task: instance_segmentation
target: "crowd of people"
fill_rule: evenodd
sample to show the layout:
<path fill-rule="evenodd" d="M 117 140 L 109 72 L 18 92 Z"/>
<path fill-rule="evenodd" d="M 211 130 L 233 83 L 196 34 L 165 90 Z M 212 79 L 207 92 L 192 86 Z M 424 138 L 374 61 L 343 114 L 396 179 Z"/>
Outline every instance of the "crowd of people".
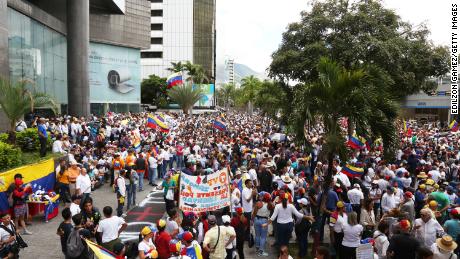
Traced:
<path fill-rule="evenodd" d="M 205 114 L 189 116 L 170 114 L 161 115 L 170 129 L 147 127 L 148 113 L 126 114 L 109 113 L 103 117 L 80 118 L 64 117 L 35 120 L 41 136 L 50 134 L 54 141 L 51 151 L 68 155 L 56 169 L 57 182 L 56 189 L 66 207 L 62 212 L 63 222 L 56 233 L 61 237 L 62 250 L 66 258 L 89 258 L 90 251 L 84 242 L 75 242 L 77 235 L 93 240 L 119 258 L 237 258 L 244 259 L 246 250 L 253 249 L 259 257 L 284 258 L 305 258 L 308 254 L 315 258 L 356 258 L 356 249 L 363 243 L 372 243 L 374 258 L 458 258 L 457 244 L 460 231 L 460 187 L 458 183 L 459 136 L 435 123 L 418 124 L 413 122 L 409 133 L 401 129 L 399 148 L 393 159 L 384 160 L 382 147 L 376 144 L 355 149 L 350 147 L 347 162 L 334 157 L 331 169 L 322 151 L 324 140 L 321 125 L 306 131 L 307 146 L 296 145 L 290 136 L 282 141 L 272 139 L 273 134 L 282 131 L 274 121 L 259 115 L 227 112 L 223 114 Z M 231 180 L 231 206 L 215 211 L 203 213 L 183 212 L 178 209 L 180 174 L 204 175 L 223 170 L 227 171 Z M 134 245 L 122 243 L 118 236 L 127 227 L 123 217 L 128 210 L 136 205 L 136 193 L 146 188 L 163 189 L 166 215 L 153 226 L 140 229 L 139 242 Z M 101 212 L 93 206 L 91 193 L 102 186 L 111 186 L 118 207 L 105 206 Z M 15 216 L 24 214 L 21 200 L 28 194 L 28 186 L 24 186 L 19 176 L 13 192 Z M 224 122 L 227 128 L 221 131 L 213 127 L 213 121 L 217 118 Z M 333 181 L 327 189 L 323 186 L 328 170 L 333 172 Z M 360 175 L 349 175 L 345 169 L 351 167 L 364 169 Z M 16 225 L 27 234 L 26 223 L 16 216 Z M 0 229 L 1 244 L 7 244 L 9 236 Z M 268 246 L 275 246 L 278 254 L 268 254 Z M 275 243 L 268 243 L 270 235 L 274 236 Z M 291 254 L 294 246 L 297 254 Z"/>

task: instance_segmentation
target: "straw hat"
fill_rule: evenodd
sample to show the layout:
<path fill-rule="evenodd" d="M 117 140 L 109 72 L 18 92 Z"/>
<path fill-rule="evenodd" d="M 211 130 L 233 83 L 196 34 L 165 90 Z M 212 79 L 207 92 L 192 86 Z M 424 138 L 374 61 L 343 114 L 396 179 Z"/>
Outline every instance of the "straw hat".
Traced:
<path fill-rule="evenodd" d="M 282 181 L 286 183 L 290 183 L 292 181 L 289 175 L 285 175 L 283 176 L 282 177 Z"/>
<path fill-rule="evenodd" d="M 443 250 L 448 251 L 452 251 L 456 249 L 457 248 L 457 244 L 452 238 L 450 235 L 445 235 L 441 238 L 438 238 L 436 241 L 437 246 Z"/>
<path fill-rule="evenodd" d="M 424 172 L 420 172 L 417 176 L 417 178 L 427 178 L 428 177 L 426 173 Z"/>

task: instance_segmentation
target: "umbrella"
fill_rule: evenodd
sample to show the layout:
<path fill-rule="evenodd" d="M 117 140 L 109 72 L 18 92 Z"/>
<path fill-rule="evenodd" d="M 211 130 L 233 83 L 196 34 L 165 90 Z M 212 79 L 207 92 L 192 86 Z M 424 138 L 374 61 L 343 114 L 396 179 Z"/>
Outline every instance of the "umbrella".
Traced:
<path fill-rule="evenodd" d="M 286 135 L 281 133 L 275 133 L 271 135 L 270 138 L 273 141 L 281 142 L 286 140 Z"/>

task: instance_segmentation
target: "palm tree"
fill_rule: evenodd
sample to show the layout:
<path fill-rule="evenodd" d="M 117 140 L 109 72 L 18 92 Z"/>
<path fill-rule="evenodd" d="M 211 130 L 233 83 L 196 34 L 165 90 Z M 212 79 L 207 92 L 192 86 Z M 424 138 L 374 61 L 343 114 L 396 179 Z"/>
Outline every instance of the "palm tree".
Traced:
<path fill-rule="evenodd" d="M 261 83 L 259 79 L 252 75 L 247 77 L 246 77 L 241 80 L 241 85 L 243 97 L 243 101 L 247 104 L 249 114 L 253 114 L 253 105 L 256 99 L 259 90 L 261 85 Z"/>
<path fill-rule="evenodd" d="M 332 183 L 333 158 L 338 154 L 343 160 L 346 155 L 345 139 L 339 124 L 339 119 L 343 117 L 351 118 L 357 127 L 357 130 L 369 136 L 381 136 L 387 144 L 385 148 L 389 153 L 396 140 L 394 122 L 396 118 L 398 108 L 396 101 L 389 92 L 389 80 L 378 82 L 383 76 L 376 76 L 377 69 L 369 67 L 365 69 L 349 70 L 344 69 L 328 59 L 322 58 L 318 65 L 319 78 L 313 83 L 305 85 L 297 90 L 294 100 L 294 124 L 298 136 L 303 136 L 306 122 L 314 123 L 318 121 L 322 122 L 325 130 L 325 144 L 322 151 L 326 155 L 328 163 L 328 171 L 324 183 L 323 189 L 326 194 Z M 327 195 L 323 195 L 320 208 L 322 214 Z"/>
<path fill-rule="evenodd" d="M 193 83 L 200 84 L 207 83 L 209 79 L 206 74 L 206 72 L 200 64 L 194 64 L 189 61 L 187 61 L 184 65 L 184 70 L 187 71 L 188 76 L 187 81 L 191 82 L 193 85 Z"/>
<path fill-rule="evenodd" d="M 167 70 L 173 73 L 181 72 L 185 70 L 185 64 L 184 64 L 180 61 L 178 62 L 171 62 L 171 66 L 172 66 L 171 68 L 167 68 Z"/>
<path fill-rule="evenodd" d="M 170 98 L 180 106 L 184 113 L 185 114 L 192 114 L 192 109 L 195 103 L 199 101 L 202 97 L 202 92 L 200 88 L 193 88 L 191 84 L 190 83 L 186 83 L 186 84 L 179 85 L 172 88 L 168 90 L 168 94 Z"/>
<path fill-rule="evenodd" d="M 258 92 L 255 102 L 255 106 L 261 109 L 265 114 L 270 116 L 274 118 L 279 111 L 283 108 L 287 101 L 285 92 L 281 90 L 277 82 L 266 80 L 264 80 L 261 85 L 260 89 Z"/>
<path fill-rule="evenodd" d="M 224 106 L 227 110 L 229 107 L 230 103 L 234 97 L 235 89 L 235 88 L 234 84 L 229 83 L 222 86 L 222 87 L 220 90 L 222 98 L 224 103 Z"/>
<path fill-rule="evenodd" d="M 34 108 L 43 107 L 51 108 L 55 113 L 58 107 L 52 97 L 44 93 L 34 91 L 33 87 L 34 85 L 27 81 L 21 80 L 15 83 L 12 83 L 8 80 L 0 78 L 0 106 L 3 112 L 4 112 L 10 123 L 10 127 L 8 141 L 14 145 L 16 141 L 16 134 L 15 130 L 16 124 L 25 114 L 34 110 Z M 31 88 L 27 86 L 31 84 Z"/>

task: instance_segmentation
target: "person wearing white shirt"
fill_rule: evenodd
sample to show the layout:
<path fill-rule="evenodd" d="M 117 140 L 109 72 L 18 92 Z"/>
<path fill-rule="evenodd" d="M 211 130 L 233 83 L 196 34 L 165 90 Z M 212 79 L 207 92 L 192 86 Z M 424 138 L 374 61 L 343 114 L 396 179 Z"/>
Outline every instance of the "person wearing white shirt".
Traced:
<path fill-rule="evenodd" d="M 363 226 L 358 223 L 358 218 L 356 212 L 352 212 L 348 214 L 347 223 L 343 225 L 342 229 L 344 233 L 344 237 L 342 241 L 342 245 L 340 254 L 340 258 L 355 258 L 356 249 L 360 244 L 361 237 L 363 230 Z"/>
<path fill-rule="evenodd" d="M 149 157 L 148 159 L 149 169 L 149 185 L 156 186 L 156 182 L 155 184 L 156 179 L 158 164 L 153 152 L 152 152 Z"/>
<path fill-rule="evenodd" d="M 82 203 L 90 196 L 91 192 L 91 180 L 85 168 L 82 168 L 81 171 L 80 175 L 76 178 L 76 193 L 80 195 L 82 195 Z"/>
<path fill-rule="evenodd" d="M 16 124 L 16 131 L 21 132 L 25 130 L 26 128 L 27 130 L 27 124 L 23 121 L 25 120 L 21 120 L 17 123 Z"/>
<path fill-rule="evenodd" d="M 364 199 L 364 196 L 362 191 L 361 190 L 360 185 L 356 183 L 356 184 L 353 185 L 353 189 L 349 190 L 347 193 L 348 198 L 351 204 L 354 211 L 358 214 L 358 219 L 360 214 L 361 208 L 361 203 Z"/>
<path fill-rule="evenodd" d="M 123 214 L 123 210 L 124 202 L 126 195 L 126 184 L 125 180 L 126 170 L 124 170 L 124 169 L 120 171 L 120 175 L 115 179 L 115 190 L 117 194 L 117 199 L 118 203 L 117 210 L 117 216 L 119 217 Z"/>
<path fill-rule="evenodd" d="M 116 216 L 112 216 L 113 211 L 111 206 L 107 206 L 103 208 L 103 213 L 106 219 L 100 220 L 97 231 L 99 233 L 102 235 L 102 247 L 103 247 L 113 252 L 113 246 L 117 243 L 122 242 L 119 238 L 120 233 L 126 229 L 127 225 L 123 218 Z"/>
<path fill-rule="evenodd" d="M 387 186 L 387 191 L 383 194 L 381 204 L 383 214 L 387 213 L 394 208 L 396 208 L 396 201 L 394 196 L 394 192 L 393 188 L 389 186 L 388 188 Z"/>
<path fill-rule="evenodd" d="M 441 173 L 438 171 L 436 166 L 433 166 L 431 171 L 428 172 L 429 175 L 431 175 L 431 177 L 435 182 L 436 183 L 438 182 L 441 177 Z"/>
<path fill-rule="evenodd" d="M 71 201 L 70 207 L 71 215 L 73 216 L 80 213 L 81 211 L 80 205 L 81 203 L 81 196 L 79 195 L 74 195 L 71 197 L 72 203 Z"/>
<path fill-rule="evenodd" d="M 250 179 L 246 179 L 244 185 L 245 183 L 245 186 L 242 191 L 242 205 L 244 212 L 245 217 L 250 220 L 251 220 L 251 216 L 253 208 L 253 197 L 257 194 L 257 190 L 253 188 L 252 180 Z"/>
<path fill-rule="evenodd" d="M 231 200 L 232 206 L 231 206 L 233 214 L 235 211 L 236 213 L 235 208 L 237 207 L 241 207 L 241 193 L 237 186 L 232 186 L 233 190 L 231 194 Z"/>
<path fill-rule="evenodd" d="M 386 259 L 387 251 L 389 244 L 388 236 L 389 232 L 389 227 L 388 223 L 384 222 L 381 222 L 378 226 L 378 230 L 374 232 L 373 236 L 374 240 L 374 246 L 376 250 L 378 257 L 378 259 Z"/>
<path fill-rule="evenodd" d="M 337 174 L 333 177 L 336 183 L 338 179 L 339 180 L 340 180 L 342 184 L 348 188 L 352 185 L 351 184 L 347 175 L 346 175 L 340 171 L 337 171 Z"/>
<path fill-rule="evenodd" d="M 429 247 L 436 242 L 437 234 L 443 233 L 444 231 L 442 227 L 438 222 L 438 221 L 432 218 L 430 208 L 423 208 L 420 213 L 421 218 L 415 220 L 414 227 L 415 233 L 415 237 L 421 241 L 425 246 Z"/>
<path fill-rule="evenodd" d="M 314 220 L 313 216 L 307 216 L 299 212 L 292 204 L 288 204 L 288 194 L 285 194 L 284 197 L 281 197 L 282 202 L 276 205 L 273 213 L 268 222 L 268 223 L 262 225 L 262 227 L 267 227 L 267 225 L 275 221 L 275 218 L 277 223 L 276 228 L 276 242 L 280 247 L 288 245 L 291 234 L 293 230 L 294 224 L 294 215 L 298 219 L 304 218 L 311 221 L 315 221 Z"/>
<path fill-rule="evenodd" d="M 60 154 L 66 153 L 64 149 L 63 148 L 63 144 L 61 140 L 62 137 L 59 135 L 55 138 L 57 139 L 53 142 L 52 149 L 52 153 L 62 153 Z"/>
<path fill-rule="evenodd" d="M 446 235 L 441 238 L 438 238 L 434 244 L 430 247 L 430 249 L 433 253 L 433 259 L 457 259 L 457 256 L 454 251 L 456 249 L 457 245 L 456 243 L 451 236 L 447 235 Z"/>

